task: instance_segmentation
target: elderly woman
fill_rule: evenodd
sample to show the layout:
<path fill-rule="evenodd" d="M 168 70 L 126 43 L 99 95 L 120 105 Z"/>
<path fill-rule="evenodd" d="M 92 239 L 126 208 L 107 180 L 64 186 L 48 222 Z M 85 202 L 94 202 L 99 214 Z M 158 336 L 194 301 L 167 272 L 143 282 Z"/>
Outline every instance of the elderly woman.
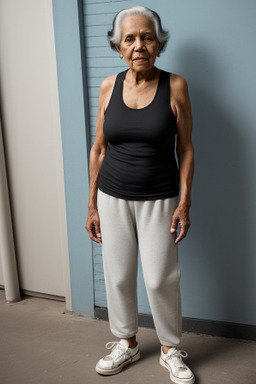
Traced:
<path fill-rule="evenodd" d="M 90 153 L 90 190 L 86 228 L 92 241 L 102 244 L 103 263 L 106 287 L 110 328 L 119 341 L 107 343 L 106 348 L 113 349 L 111 353 L 99 360 L 95 369 L 101 375 L 112 375 L 120 372 L 124 366 L 138 360 L 140 356 L 136 335 L 138 331 L 137 294 L 136 290 L 138 245 L 140 250 L 144 279 L 156 330 L 161 346 L 160 364 L 169 370 L 171 381 L 178 383 L 194 383 L 194 375 L 181 359 L 188 354 L 177 349 L 181 336 L 180 274 L 178 255 L 178 244 L 186 235 L 190 224 L 189 215 L 191 188 L 193 176 L 194 160 L 193 146 L 191 141 L 192 119 L 187 83 L 181 76 L 161 70 L 155 66 L 156 59 L 165 48 L 169 33 L 163 30 L 158 14 L 147 8 L 136 6 L 121 11 L 115 16 L 112 29 L 108 34 L 110 44 L 127 63 L 128 69 L 105 79 L 100 86 L 99 105 L 95 141 Z M 175 151 L 176 134 L 178 139 L 176 147 L 179 169 L 176 162 Z"/>

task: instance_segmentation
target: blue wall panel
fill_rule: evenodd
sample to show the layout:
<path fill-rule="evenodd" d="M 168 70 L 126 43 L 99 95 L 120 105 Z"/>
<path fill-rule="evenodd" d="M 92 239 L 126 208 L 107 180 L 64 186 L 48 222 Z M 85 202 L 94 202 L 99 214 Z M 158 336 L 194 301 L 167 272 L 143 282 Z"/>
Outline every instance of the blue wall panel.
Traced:
<path fill-rule="evenodd" d="M 103 78 L 126 69 L 126 65 L 108 46 L 106 34 L 115 13 L 121 9 L 137 4 L 144 5 L 157 11 L 160 15 L 164 26 L 170 30 L 171 38 L 166 50 L 157 61 L 156 65 L 161 68 L 184 76 L 189 85 L 194 121 L 194 131 L 193 136 L 196 164 L 191 213 L 192 226 L 187 237 L 179 247 L 182 272 L 182 292 L 183 316 L 256 325 L 256 258 L 256 239 L 254 233 L 256 226 L 256 205 L 255 201 L 256 185 L 254 166 L 256 159 L 255 143 L 256 139 L 256 113 L 254 92 L 256 88 L 255 68 L 256 54 L 254 47 L 256 31 L 256 1 L 222 0 L 196 0 L 190 3 L 184 0 L 140 1 L 84 1 L 85 31 L 89 93 L 91 145 L 94 140 L 99 90 L 99 86 Z M 100 247 L 94 246 L 95 292 L 96 305 L 106 306 Z M 141 267 L 138 278 L 139 290 L 139 311 L 145 313 L 150 312 L 142 280 Z"/>
<path fill-rule="evenodd" d="M 84 227 L 86 222 L 89 184 L 88 179 L 88 171 L 86 129 L 86 121 L 84 97 L 82 66 L 78 4 L 76 0 L 72 1 L 66 0 L 53 0 L 54 29 L 57 60 L 58 80 L 61 126 L 63 155 L 67 223 L 70 268 L 72 309 L 75 313 L 87 316 L 94 316 L 94 293 L 92 251 L 92 244 Z"/>

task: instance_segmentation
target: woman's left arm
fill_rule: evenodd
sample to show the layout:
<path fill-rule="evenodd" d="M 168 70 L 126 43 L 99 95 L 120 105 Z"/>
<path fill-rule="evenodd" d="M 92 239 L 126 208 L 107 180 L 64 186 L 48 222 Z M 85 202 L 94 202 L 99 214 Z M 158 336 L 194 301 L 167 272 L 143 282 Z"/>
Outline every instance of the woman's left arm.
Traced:
<path fill-rule="evenodd" d="M 179 204 L 174 213 L 172 218 L 172 222 L 170 230 L 171 233 L 177 232 L 178 226 L 180 226 L 180 232 L 175 241 L 176 244 L 182 240 L 186 235 L 190 226 L 189 210 L 191 206 L 191 191 L 194 172 L 194 150 L 192 142 L 192 115 L 187 83 L 185 79 L 178 75 L 174 75 L 175 77 L 171 84 L 171 106 L 176 116 L 177 132 L 177 155 L 179 164 L 180 182 L 180 199 Z"/>

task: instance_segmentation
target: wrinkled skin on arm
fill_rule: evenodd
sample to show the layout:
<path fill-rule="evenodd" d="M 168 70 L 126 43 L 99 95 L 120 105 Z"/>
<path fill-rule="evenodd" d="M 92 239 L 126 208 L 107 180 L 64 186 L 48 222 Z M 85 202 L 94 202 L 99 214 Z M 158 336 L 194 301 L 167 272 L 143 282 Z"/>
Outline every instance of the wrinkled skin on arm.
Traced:
<path fill-rule="evenodd" d="M 98 243 L 102 243 L 101 237 L 100 220 L 97 205 L 97 195 L 98 183 L 100 171 L 106 152 L 108 144 L 103 132 L 104 112 L 109 101 L 113 86 L 115 78 L 115 76 L 111 76 L 103 81 L 100 88 L 99 104 L 98 111 L 98 115 L 96 125 L 96 134 L 95 141 L 91 149 L 90 153 L 89 170 L 90 182 L 90 186 L 88 206 L 88 214 L 87 221 L 85 227 L 88 233 L 90 238 L 94 241 Z"/>
<path fill-rule="evenodd" d="M 174 213 L 172 218 L 172 222 L 170 232 L 176 234 L 175 244 L 179 243 L 186 236 L 190 226 L 189 210 L 191 206 L 191 191 L 194 172 L 194 149 L 192 143 L 192 115 L 187 83 L 185 79 L 178 75 L 172 74 L 170 79 L 171 99 L 171 105 L 173 112 L 176 117 L 177 131 L 177 155 L 179 164 L 180 180 L 180 199 L 179 204 Z M 179 227 L 180 231 L 178 236 L 177 232 Z"/>

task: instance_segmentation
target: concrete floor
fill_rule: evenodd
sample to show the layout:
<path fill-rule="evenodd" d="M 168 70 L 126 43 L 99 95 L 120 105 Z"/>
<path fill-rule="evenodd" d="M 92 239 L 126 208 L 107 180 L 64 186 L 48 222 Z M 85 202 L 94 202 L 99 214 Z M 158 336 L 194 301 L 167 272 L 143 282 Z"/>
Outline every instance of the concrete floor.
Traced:
<path fill-rule="evenodd" d="M 120 374 L 108 377 L 98 375 L 95 371 L 95 364 L 99 358 L 106 354 L 105 343 L 115 339 L 110 332 L 107 322 L 79 317 L 65 311 L 65 303 L 43 299 L 27 297 L 18 303 L 8 304 L 5 301 L 4 291 L 0 290 L 0 384 L 56 384 L 60 383 L 69 384 L 121 384 L 142 383 L 153 384 L 171 383 L 168 371 L 159 365 L 159 359 L 160 346 L 154 330 L 141 328 L 138 334 L 138 340 L 140 344 L 141 358 L 138 362 L 126 367 Z M 190 354 L 186 361 L 193 371 L 196 377 L 196 383 L 207 384 L 256 384 L 256 343 L 246 341 L 183 333 L 181 348 Z"/>

